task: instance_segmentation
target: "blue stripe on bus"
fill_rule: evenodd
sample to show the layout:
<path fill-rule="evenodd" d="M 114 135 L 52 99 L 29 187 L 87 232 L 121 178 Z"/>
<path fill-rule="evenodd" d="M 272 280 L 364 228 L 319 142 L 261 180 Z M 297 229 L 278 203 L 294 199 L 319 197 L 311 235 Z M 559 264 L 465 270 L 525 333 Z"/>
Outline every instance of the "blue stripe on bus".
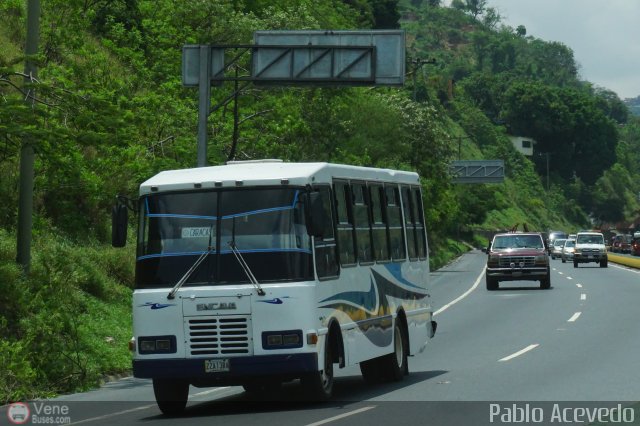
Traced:
<path fill-rule="evenodd" d="M 147 214 L 147 217 L 167 217 L 176 218 L 191 219 L 195 219 L 212 220 L 214 221 L 219 219 L 215 216 L 202 216 L 196 215 L 176 214 Z"/>
<path fill-rule="evenodd" d="M 222 219 L 229 219 L 246 216 L 259 214 L 268 213 L 279 211 L 293 210 L 293 207 L 287 206 L 282 207 L 276 207 L 267 209 L 263 209 L 257 210 L 238 213 L 236 214 L 223 216 Z"/>
<path fill-rule="evenodd" d="M 139 260 L 143 260 L 151 258 L 163 257 L 167 257 L 190 256 L 201 255 L 207 252 L 205 251 L 200 251 L 198 252 L 185 252 L 167 253 L 163 253 L 147 255 L 141 256 L 136 259 Z M 212 254 L 216 252 L 212 251 Z"/>
<path fill-rule="evenodd" d="M 277 207 L 244 212 L 223 216 L 222 219 L 229 219 L 237 217 L 280 211 L 290 210 L 294 209 L 296 204 L 298 201 L 299 191 L 297 190 L 294 196 L 293 203 L 289 206 Z M 197 219 L 216 220 L 219 219 L 215 216 L 194 215 L 176 214 L 151 214 L 150 211 L 148 201 L 149 196 L 145 198 L 146 214 L 149 217 L 165 217 L 186 218 Z"/>
<path fill-rule="evenodd" d="M 391 275 L 401 283 L 407 286 L 424 290 L 423 288 L 417 285 L 410 282 L 402 276 L 401 269 L 402 263 L 391 263 L 383 265 L 391 274 Z"/>

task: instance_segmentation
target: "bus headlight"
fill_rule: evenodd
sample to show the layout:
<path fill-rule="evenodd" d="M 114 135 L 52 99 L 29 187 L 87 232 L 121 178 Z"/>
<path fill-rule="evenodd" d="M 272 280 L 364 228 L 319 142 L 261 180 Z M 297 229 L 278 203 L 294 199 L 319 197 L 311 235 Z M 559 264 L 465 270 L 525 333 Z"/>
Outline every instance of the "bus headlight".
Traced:
<path fill-rule="evenodd" d="M 176 340 L 176 336 L 170 335 L 172 336 L 142 336 L 138 338 L 137 345 L 140 354 L 144 355 L 151 354 L 161 354 L 176 353 L 177 349 Z"/>
<path fill-rule="evenodd" d="M 302 346 L 302 330 L 289 330 L 285 331 L 278 331 L 262 332 L 262 345 L 265 350 L 298 348 Z"/>

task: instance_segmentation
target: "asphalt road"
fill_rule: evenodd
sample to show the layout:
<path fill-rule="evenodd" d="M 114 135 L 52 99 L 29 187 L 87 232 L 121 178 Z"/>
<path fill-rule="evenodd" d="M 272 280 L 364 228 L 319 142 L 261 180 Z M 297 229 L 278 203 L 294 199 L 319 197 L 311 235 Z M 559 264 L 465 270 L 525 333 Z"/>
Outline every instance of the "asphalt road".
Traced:
<path fill-rule="evenodd" d="M 279 426 L 294 425 L 417 425 L 472 425 L 516 422 L 518 414 L 531 416 L 542 415 L 542 424 L 551 424 L 553 414 L 565 413 L 564 420 L 586 420 L 584 412 L 603 413 L 604 407 L 629 406 L 640 399 L 640 308 L 640 271 L 620 267 L 611 263 L 608 268 L 600 268 L 595 264 L 582 264 L 577 268 L 557 260 L 552 261 L 552 289 L 540 291 L 538 282 L 519 281 L 500 284 L 500 290 L 490 292 L 485 289 L 484 270 L 486 255 L 479 251 L 472 251 L 441 270 L 432 273 L 432 293 L 439 325 L 436 335 L 423 354 L 409 358 L 410 375 L 402 382 L 373 386 L 365 384 L 357 366 L 336 371 L 335 398 L 329 404 L 301 400 L 299 387 L 294 383 L 285 385 L 280 393 L 255 401 L 239 387 L 199 389 L 193 387 L 185 416 L 181 418 L 164 418 L 156 407 L 149 381 L 130 378 L 111 383 L 95 391 L 61 397 L 50 403 L 67 406 L 73 424 L 103 425 L 164 424 L 203 425 L 207 424 Z M 640 423 L 640 412 L 626 411 L 627 417 L 631 415 Z"/>

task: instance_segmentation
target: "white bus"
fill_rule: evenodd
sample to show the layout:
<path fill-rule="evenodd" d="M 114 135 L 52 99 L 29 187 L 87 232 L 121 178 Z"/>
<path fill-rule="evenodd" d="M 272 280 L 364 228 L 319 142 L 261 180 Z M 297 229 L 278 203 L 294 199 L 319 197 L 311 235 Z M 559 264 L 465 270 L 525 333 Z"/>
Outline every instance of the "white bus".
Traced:
<path fill-rule="evenodd" d="M 297 378 L 312 398 L 331 398 L 335 364 L 341 367 L 358 364 L 366 381 L 400 380 L 408 373 L 407 356 L 421 352 L 436 330 L 427 282 L 429 274 L 427 240 L 419 178 L 417 173 L 323 163 L 288 163 L 277 160 L 260 160 L 210 167 L 162 172 L 140 185 L 135 291 L 133 295 L 133 374 L 139 378 L 151 378 L 158 406 L 164 414 L 178 414 L 186 407 L 189 385 L 200 387 L 241 385 L 249 392 L 266 390 Z M 123 246 L 126 236 L 126 207 L 114 208 L 114 246 Z"/>

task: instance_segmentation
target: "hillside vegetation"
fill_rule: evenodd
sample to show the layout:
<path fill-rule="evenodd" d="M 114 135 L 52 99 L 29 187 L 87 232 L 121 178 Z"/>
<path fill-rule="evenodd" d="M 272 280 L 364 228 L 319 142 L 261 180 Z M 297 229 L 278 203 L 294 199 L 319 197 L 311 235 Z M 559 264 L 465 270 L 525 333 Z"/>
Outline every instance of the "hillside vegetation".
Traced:
<path fill-rule="evenodd" d="M 289 161 L 326 161 L 418 171 L 422 178 L 432 267 L 438 267 L 464 249 L 458 241 L 485 244 L 475 231 L 507 229 L 518 223 L 527 223 L 530 229 L 575 228 L 633 219 L 638 214 L 640 122 L 612 92 L 581 80 L 569 47 L 527 36 L 525 27 L 502 27 L 499 16 L 482 1 L 456 0 L 449 9 L 436 0 L 242 0 L 181 2 L 172 0 L 49 0 L 43 3 L 37 79 L 23 84 L 26 9 L 23 0 L 4 0 L 0 6 L 0 197 L 0 352 L 0 399 L 5 402 L 94 387 L 104 374 L 130 369 L 126 343 L 130 336 L 130 306 L 134 264 L 134 240 L 122 251 L 110 248 L 110 209 L 116 193 L 136 198 L 138 184 L 159 171 L 196 166 L 197 91 L 181 86 L 181 49 L 184 44 L 250 44 L 254 30 L 404 28 L 407 32 L 408 76 L 405 88 L 355 88 L 249 87 L 238 96 L 238 137 L 234 140 L 233 103 L 228 103 L 209 117 L 209 164 L 216 165 L 231 159 L 280 158 Z M 20 147 L 25 137 L 35 141 L 36 163 L 32 273 L 26 277 L 15 263 Z M 448 164 L 458 159 L 504 159 L 507 177 L 502 185 L 454 185 L 448 175 Z M 525 135 L 538 141 L 536 152 L 546 154 L 527 158 L 513 149 L 509 134 Z M 212 88 L 212 104 L 219 104 L 232 94 L 233 84 Z M 547 188 L 546 155 L 551 160 Z M 430 60 L 415 69 L 413 60 Z"/>

